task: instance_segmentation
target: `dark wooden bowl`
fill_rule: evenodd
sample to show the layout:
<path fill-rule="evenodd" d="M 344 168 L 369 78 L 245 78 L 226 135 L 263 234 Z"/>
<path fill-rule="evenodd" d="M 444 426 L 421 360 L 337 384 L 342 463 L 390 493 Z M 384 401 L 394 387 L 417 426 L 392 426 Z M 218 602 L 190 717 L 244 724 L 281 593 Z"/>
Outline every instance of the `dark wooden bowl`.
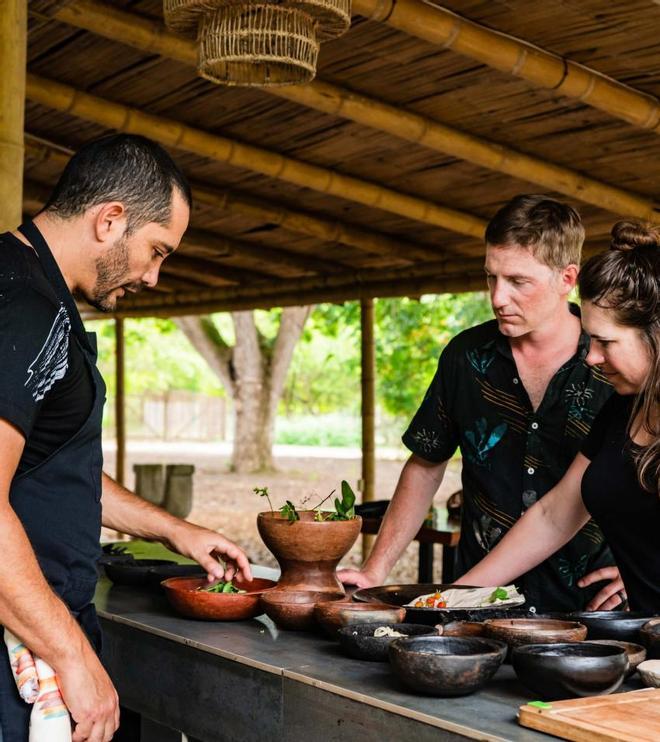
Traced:
<path fill-rule="evenodd" d="M 587 627 L 588 639 L 613 639 L 635 643 L 640 641 L 639 631 L 645 623 L 654 617 L 651 613 L 639 612 L 612 611 L 595 611 L 591 612 L 574 612 L 566 616 L 570 620 L 578 621 Z"/>
<path fill-rule="evenodd" d="M 417 624 L 396 623 L 390 624 L 372 623 L 374 624 L 352 624 L 339 629 L 338 634 L 341 648 L 350 656 L 359 660 L 386 662 L 388 658 L 388 649 L 391 642 L 400 637 L 374 637 L 374 631 L 381 626 L 386 626 L 407 636 L 439 635 L 436 628 Z"/>
<path fill-rule="evenodd" d="M 535 696 L 544 700 L 558 700 L 563 698 L 610 694 L 618 689 L 622 682 L 628 669 L 628 657 L 623 647 L 609 646 L 587 642 L 577 642 L 564 644 L 532 644 L 516 647 L 512 653 L 512 665 L 519 679 Z"/>
<path fill-rule="evenodd" d="M 479 689 L 492 677 L 504 659 L 507 647 L 504 643 L 494 640 L 477 637 L 468 638 L 436 636 L 425 636 L 394 640 L 389 646 L 389 659 L 394 671 L 405 685 L 417 693 L 439 696 L 456 696 L 469 694 Z"/>
<path fill-rule="evenodd" d="M 236 579 L 232 583 L 239 589 L 246 590 L 246 593 L 234 594 L 208 593 L 198 589 L 209 584 L 205 577 L 174 577 L 161 582 L 171 606 L 184 617 L 205 620 L 230 621 L 250 619 L 262 612 L 259 602 L 262 593 L 273 588 L 276 583 L 271 580 L 255 578 L 250 582 L 242 582 Z"/>
<path fill-rule="evenodd" d="M 172 568 L 178 566 L 176 562 L 172 560 L 146 559 L 132 559 L 118 561 L 111 563 L 109 562 L 104 564 L 105 573 L 112 582 L 117 585 L 139 587 L 147 585 L 149 580 L 149 576 L 153 569 L 157 568 L 162 569 L 167 567 Z"/>
<path fill-rule="evenodd" d="M 646 659 L 647 653 L 645 647 L 639 644 L 617 640 L 603 639 L 601 640 L 589 640 L 590 643 L 621 647 L 626 651 L 629 662 L 629 668 L 626 674 L 626 678 L 632 676 L 636 671 L 638 665 Z"/>
<path fill-rule="evenodd" d="M 512 649 L 526 644 L 578 642 L 584 640 L 587 634 L 586 627 L 578 622 L 539 618 L 535 619 L 516 618 L 512 619 L 489 619 L 484 622 L 485 635 L 490 638 L 497 639 L 506 643 Z"/>
<path fill-rule="evenodd" d="M 481 636 L 485 636 L 485 626 L 483 622 L 459 621 L 453 621 L 440 626 L 441 630 L 440 632 L 442 636 L 454 636 L 458 637 Z"/>
<path fill-rule="evenodd" d="M 343 601 L 321 603 L 316 606 L 314 614 L 316 620 L 329 636 L 336 639 L 339 629 L 348 625 L 364 623 L 378 623 L 382 624 L 401 623 L 405 620 L 405 609 L 390 605 L 371 603 L 367 604 L 341 600 Z"/>
<path fill-rule="evenodd" d="M 660 659 L 660 618 L 655 618 L 643 624 L 640 630 L 640 637 L 644 645 L 646 646 L 649 659 Z"/>
<path fill-rule="evenodd" d="M 316 626 L 314 615 L 315 606 L 344 599 L 345 595 L 341 592 L 332 593 L 325 591 L 291 591 L 277 589 L 264 594 L 261 600 L 263 610 L 276 624 L 279 628 L 287 630 L 313 630 Z"/>

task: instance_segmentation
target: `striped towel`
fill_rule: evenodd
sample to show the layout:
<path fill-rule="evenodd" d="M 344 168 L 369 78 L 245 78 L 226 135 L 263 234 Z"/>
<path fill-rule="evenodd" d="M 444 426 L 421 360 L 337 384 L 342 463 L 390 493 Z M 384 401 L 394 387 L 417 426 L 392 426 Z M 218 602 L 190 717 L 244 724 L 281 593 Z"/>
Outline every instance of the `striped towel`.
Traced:
<path fill-rule="evenodd" d="M 61 695 L 54 671 L 46 662 L 35 656 L 10 631 L 4 629 L 4 639 L 9 655 L 12 670 L 20 696 L 27 704 L 34 704 L 30 718 L 29 742 L 71 742 L 72 737 L 70 716 Z"/>

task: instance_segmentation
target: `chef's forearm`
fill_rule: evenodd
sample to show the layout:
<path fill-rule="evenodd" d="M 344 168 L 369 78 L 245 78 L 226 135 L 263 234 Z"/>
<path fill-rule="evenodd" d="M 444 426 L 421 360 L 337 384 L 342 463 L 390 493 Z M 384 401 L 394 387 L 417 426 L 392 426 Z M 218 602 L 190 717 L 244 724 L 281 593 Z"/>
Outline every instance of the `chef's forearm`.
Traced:
<path fill-rule="evenodd" d="M 434 496 L 442 481 L 448 463 L 432 464 L 423 461 L 412 455 L 402 470 L 401 475 L 370 556 L 364 565 L 363 570 L 371 572 L 380 579 L 384 580 L 422 525 Z"/>
<path fill-rule="evenodd" d="M 103 526 L 141 538 L 160 541 L 171 545 L 174 532 L 182 525 L 182 521 L 161 508 L 156 506 L 131 492 L 104 473 L 102 483 L 102 520 Z"/>
<path fill-rule="evenodd" d="M 0 507 L 0 541 L 3 545 L 3 557 L 0 561 L 0 623 L 11 631 L 35 654 L 50 664 L 56 671 L 87 652 L 93 652 L 84 634 L 66 606 L 50 587 L 42 572 L 22 524 L 9 504 L 5 501 Z"/>

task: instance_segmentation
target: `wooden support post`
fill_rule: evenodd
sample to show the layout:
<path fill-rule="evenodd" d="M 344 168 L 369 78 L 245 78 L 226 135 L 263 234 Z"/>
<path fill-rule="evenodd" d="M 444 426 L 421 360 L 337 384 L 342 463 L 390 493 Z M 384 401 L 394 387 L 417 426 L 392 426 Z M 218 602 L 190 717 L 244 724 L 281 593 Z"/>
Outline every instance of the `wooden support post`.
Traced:
<path fill-rule="evenodd" d="M 22 194 L 24 147 L 24 122 L 27 32 L 27 3 L 23 0 L 0 0 L 0 217 L 0 232 L 14 229 L 22 222 Z"/>
<path fill-rule="evenodd" d="M 125 425 L 125 352 L 124 319 L 118 316 L 115 320 L 115 358 L 116 362 L 115 371 L 115 381 L 116 391 L 115 398 L 116 446 L 116 482 L 125 485 L 126 430 Z"/>
<path fill-rule="evenodd" d="M 361 412 L 362 424 L 362 502 L 374 501 L 375 497 L 375 355 L 374 332 L 374 301 L 371 297 L 361 300 L 361 382 L 362 404 Z M 367 557 L 373 544 L 374 536 L 363 535 L 363 560 Z"/>

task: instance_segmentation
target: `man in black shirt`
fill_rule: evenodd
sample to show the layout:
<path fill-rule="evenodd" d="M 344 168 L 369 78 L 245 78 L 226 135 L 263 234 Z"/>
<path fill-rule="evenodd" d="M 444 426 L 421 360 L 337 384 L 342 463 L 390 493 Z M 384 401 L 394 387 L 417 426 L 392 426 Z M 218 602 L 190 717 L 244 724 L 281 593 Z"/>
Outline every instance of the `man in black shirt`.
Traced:
<path fill-rule="evenodd" d="M 584 363 L 590 340 L 581 332 L 578 308 L 568 304 L 568 297 L 575 285 L 584 233 L 578 214 L 572 208 L 541 196 L 519 196 L 502 208 L 487 227 L 485 269 L 496 319 L 461 333 L 443 350 L 435 377 L 402 440 L 412 453 L 404 468 L 374 548 L 360 571 L 346 570 L 339 574 L 344 583 L 365 586 L 382 583 L 421 525 L 443 477 L 447 462 L 459 446 L 462 454 L 463 510 L 457 569 L 459 576 L 482 559 L 523 513 L 559 481 L 574 458 L 598 411 L 612 392 L 607 379 Z M 599 529 L 590 522 L 567 546 L 518 582 L 529 603 L 542 610 L 579 610 L 588 602 L 618 604 L 621 598 L 612 595 L 622 588 L 612 557 Z M 613 580 L 598 596 L 583 587 L 605 577 Z"/>
<path fill-rule="evenodd" d="M 251 571 L 242 550 L 219 534 L 183 521 L 137 497 L 102 473 L 101 425 L 105 388 L 96 366 L 95 341 L 84 329 L 72 294 L 103 311 L 112 311 L 121 296 L 156 284 L 162 262 L 178 245 L 187 226 L 191 202 L 190 189 L 181 171 L 162 148 L 142 137 L 120 135 L 106 137 L 83 147 L 70 161 L 44 210 L 14 233 L 0 235 L 0 541 L 4 550 L 0 566 L 0 623 L 55 669 L 62 694 L 75 725 L 73 740 L 110 740 L 118 724 L 118 701 L 113 685 L 98 659 L 99 629 L 93 605 L 101 525 L 164 543 L 201 564 L 212 578 L 230 578 L 239 570 L 249 580 Z M 3 642 L 0 642 L 0 740 L 27 742 L 30 707 L 19 698 Z"/>

